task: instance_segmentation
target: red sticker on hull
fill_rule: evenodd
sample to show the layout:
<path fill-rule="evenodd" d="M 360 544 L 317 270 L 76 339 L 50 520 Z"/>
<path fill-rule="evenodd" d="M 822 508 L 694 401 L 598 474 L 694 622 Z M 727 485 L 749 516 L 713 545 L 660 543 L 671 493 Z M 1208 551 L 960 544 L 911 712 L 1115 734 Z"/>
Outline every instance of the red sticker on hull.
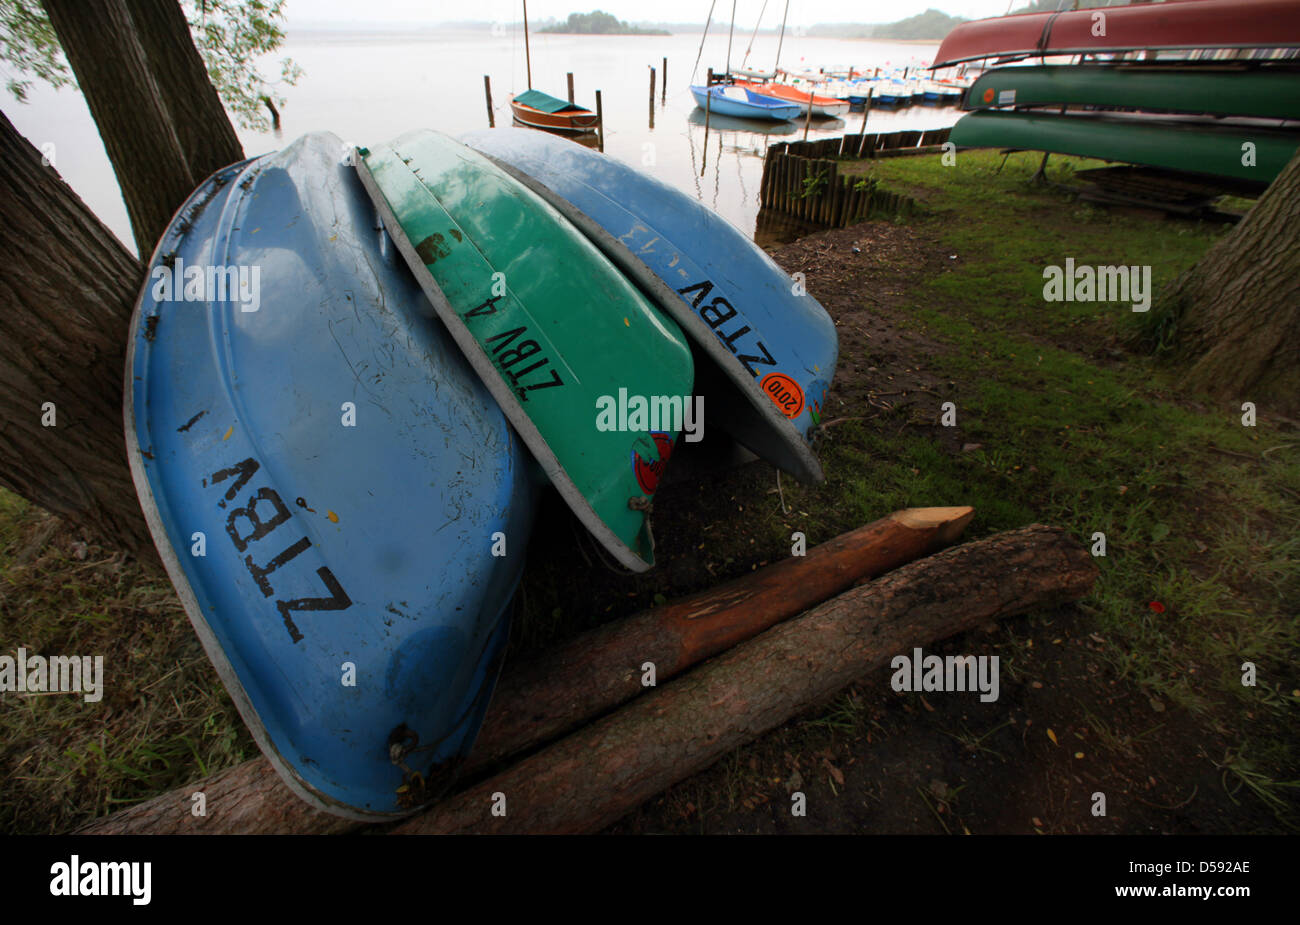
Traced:
<path fill-rule="evenodd" d="M 665 467 L 674 447 L 674 440 L 669 434 L 662 432 L 651 432 L 658 455 L 657 459 L 647 460 L 634 449 L 632 453 L 632 462 L 638 485 L 645 494 L 652 495 L 656 490 Z"/>
<path fill-rule="evenodd" d="M 760 388 L 768 395 L 784 416 L 792 419 L 797 417 L 804 408 L 804 395 L 802 389 L 794 379 L 787 375 L 781 373 L 773 372 L 764 377 L 760 384 Z"/>

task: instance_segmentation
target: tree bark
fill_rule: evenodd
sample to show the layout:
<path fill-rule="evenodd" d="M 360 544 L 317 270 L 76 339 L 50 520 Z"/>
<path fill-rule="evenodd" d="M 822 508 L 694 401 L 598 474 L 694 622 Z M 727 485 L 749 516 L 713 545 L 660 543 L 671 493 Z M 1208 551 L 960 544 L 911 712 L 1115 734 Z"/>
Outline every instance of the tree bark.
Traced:
<path fill-rule="evenodd" d="M 1300 412 L 1300 156 L 1299 152 L 1260 198 L 1249 214 L 1172 286 L 1159 310 L 1170 312 L 1176 321 L 1176 342 L 1180 353 L 1194 361 L 1185 382 L 1192 388 L 1219 399 L 1268 403 L 1284 416 Z"/>
<path fill-rule="evenodd" d="M 75 0 L 42 0 L 63 50 L 83 92 L 116 175 L 130 219 L 137 250 L 142 260 L 147 260 L 175 210 L 204 177 L 192 175 L 171 115 L 151 71 L 125 0 L 98 0 L 94 4 Z"/>
<path fill-rule="evenodd" d="M 860 582 L 955 540 L 974 514 L 970 507 L 906 509 L 813 548 L 803 557 L 793 557 L 713 589 L 587 632 L 522 664 L 508 663 L 464 772 L 468 779 L 506 758 L 553 739 L 645 692 L 640 665 L 653 660 L 658 682 Z M 318 834 L 349 831 L 360 825 L 313 809 L 290 792 L 266 760 L 260 758 L 91 823 L 82 834 L 266 834 L 273 833 Z M 205 816 L 192 816 L 190 796 L 198 790 L 204 792 L 210 812 Z"/>
<path fill-rule="evenodd" d="M 1087 552 L 1061 529 L 1037 525 L 957 547 L 921 560 L 843 594 L 799 618 L 783 624 L 568 737 L 394 829 L 399 834 L 589 833 L 601 830 L 667 787 L 705 768 L 727 752 L 755 738 L 900 654 L 997 618 L 1082 597 L 1092 585 L 1098 571 Z M 505 815 L 493 815 L 501 794 L 505 801 Z"/>
<path fill-rule="evenodd" d="M 156 566 L 156 553 L 136 497 L 127 462 L 122 420 L 123 373 L 129 316 L 143 275 L 142 267 L 50 167 L 43 165 L 40 153 L 0 114 L 0 297 L 0 441 L 0 485 Z M 47 403 L 53 404 L 53 427 L 47 423 Z"/>
<path fill-rule="evenodd" d="M 177 0 L 126 0 L 126 4 L 152 76 L 177 137 L 194 186 L 219 169 L 244 159 L 243 149 L 194 41 L 183 10 Z"/>

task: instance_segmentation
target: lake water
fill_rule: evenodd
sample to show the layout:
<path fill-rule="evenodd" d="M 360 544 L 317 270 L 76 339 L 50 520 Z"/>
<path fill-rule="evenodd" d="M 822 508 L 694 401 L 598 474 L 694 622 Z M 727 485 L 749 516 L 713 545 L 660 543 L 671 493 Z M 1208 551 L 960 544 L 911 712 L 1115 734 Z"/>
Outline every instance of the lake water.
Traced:
<path fill-rule="evenodd" d="M 263 74 L 279 74 L 278 58 L 289 55 L 306 71 L 296 87 L 286 87 L 280 134 L 238 131 L 249 157 L 274 150 L 307 131 L 330 130 L 352 144 L 373 145 L 413 128 L 428 127 L 453 135 L 488 124 L 482 77 L 490 74 L 497 125 L 510 125 L 509 98 L 527 87 L 522 32 L 508 28 L 402 34 L 319 32 L 291 32 L 281 50 L 264 63 Z M 655 175 L 709 205 L 747 233 L 754 234 L 763 156 L 770 142 L 803 138 L 803 123 L 711 125 L 706 153 L 704 119 L 687 88 L 702 36 L 583 36 L 534 34 L 531 39 L 533 87 L 560 97 L 566 94 L 566 72 L 575 74 L 576 103 L 595 109 L 594 90 L 602 90 L 607 153 Z M 130 229 L 118 187 L 92 119 L 79 92 L 36 85 L 26 106 L 6 98 L 2 107 L 21 133 L 37 146 L 53 142 L 57 169 L 102 220 L 131 248 Z M 781 53 L 782 67 L 895 67 L 928 64 L 938 45 L 815 38 L 787 34 Z M 955 108 L 914 106 L 894 112 L 873 109 L 869 124 L 872 131 L 940 128 L 953 124 L 959 114 Z M 725 68 L 728 38 L 725 33 L 707 37 L 695 82 L 703 83 L 707 67 Z M 830 137 L 861 130 L 861 113 L 852 113 L 844 120 L 813 120 L 809 138 Z M 749 68 L 770 70 L 776 53 L 776 36 L 758 36 L 747 61 Z M 648 68 L 662 72 L 662 58 L 669 58 L 666 100 L 659 72 L 651 127 Z M 735 36 L 730 59 L 739 66 L 750 40 L 748 34 Z"/>

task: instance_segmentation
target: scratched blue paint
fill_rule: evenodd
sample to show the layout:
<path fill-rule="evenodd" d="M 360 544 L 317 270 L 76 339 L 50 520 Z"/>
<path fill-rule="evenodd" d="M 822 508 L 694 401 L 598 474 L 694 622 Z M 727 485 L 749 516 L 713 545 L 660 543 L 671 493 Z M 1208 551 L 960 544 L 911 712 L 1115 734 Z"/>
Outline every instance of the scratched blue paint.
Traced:
<path fill-rule="evenodd" d="M 493 688 L 508 631 L 507 608 L 519 579 L 534 506 L 535 481 L 525 452 L 500 410 L 427 307 L 424 295 L 385 233 L 336 136 L 308 134 L 280 152 L 225 169 L 200 186 L 161 239 L 133 318 L 125 411 L 133 477 L 157 545 L 203 644 L 263 751 L 298 795 L 334 813 L 364 818 L 402 814 L 404 773 L 390 758 L 389 744 L 403 725 L 419 738 L 403 762 L 437 787 L 472 745 Z M 182 268 L 213 266 L 258 269 L 256 311 L 252 290 L 166 292 L 161 277 Z M 492 556 L 493 533 L 503 534 L 507 556 Z M 206 555 L 194 556 L 194 534 L 202 532 Z M 355 668 L 355 685 L 344 685 L 346 662 Z"/>
<path fill-rule="evenodd" d="M 747 236 L 704 205 L 664 183 L 603 154 L 543 132 L 506 128 L 471 132 L 459 139 L 492 159 L 553 204 L 661 304 L 712 363 L 698 362 L 698 389 L 706 396 L 705 419 L 727 430 L 761 457 L 807 481 L 821 480 L 821 469 L 808 443 L 823 414 L 827 389 L 835 370 L 839 340 L 832 319 L 811 295 L 797 293 L 795 283 Z M 798 385 L 799 403 L 781 392 L 784 376 Z"/>

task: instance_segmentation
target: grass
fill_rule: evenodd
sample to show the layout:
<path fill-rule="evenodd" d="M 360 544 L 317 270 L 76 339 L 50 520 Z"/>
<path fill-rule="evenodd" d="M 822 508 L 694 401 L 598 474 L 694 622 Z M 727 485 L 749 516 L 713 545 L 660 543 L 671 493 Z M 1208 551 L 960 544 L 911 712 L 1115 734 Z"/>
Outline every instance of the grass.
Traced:
<path fill-rule="evenodd" d="M 895 320 L 943 346 L 926 364 L 939 377 L 960 384 L 955 396 L 961 442 L 982 444 L 977 452 L 952 454 L 929 432 L 867 424 L 843 424 L 827 451 L 835 470 L 867 457 L 872 465 L 846 478 L 837 499 L 864 513 L 909 505 L 969 502 L 978 510 L 971 536 L 1040 520 L 1063 525 L 1085 542 L 1104 532 L 1107 550 L 1097 588 L 1087 603 L 1098 633 L 1110 640 L 1103 652 L 1119 678 L 1223 728 L 1272 719 L 1271 731 L 1281 731 L 1297 705 L 1296 670 L 1300 639 L 1294 602 L 1300 595 L 1300 455 L 1295 434 L 1273 422 L 1244 428 L 1237 408 L 1205 406 L 1179 388 L 1180 369 L 1116 349 L 1142 317 L 1125 304 L 1045 302 L 1042 269 L 1049 264 L 1150 265 L 1155 289 L 1171 283 L 1223 233 L 1223 226 L 1116 213 L 1077 204 L 1065 193 L 1028 183 L 1040 155 L 1014 154 L 1000 174 L 992 152 L 965 152 L 951 169 L 935 157 L 901 158 L 845 165 L 926 203 L 925 225 L 955 261 L 908 291 Z M 1280 792 L 1252 782 L 1297 767 L 1294 734 L 1282 736 L 1261 769 L 1235 775 L 1241 786 L 1278 815 Z M 1054 156 L 1048 173 L 1059 183 L 1098 163 Z M 1242 685 L 1242 661 L 1257 661 L 1262 680 L 1254 687 Z M 1013 658 L 1014 674 L 1027 660 Z"/>
<path fill-rule="evenodd" d="M 31 696 L 10 692 L 0 695 L 0 775 L 0 832 L 39 834 L 66 832 L 88 818 L 184 784 L 211 771 L 230 766 L 256 754 L 256 749 L 197 641 L 168 581 L 146 575 L 119 555 L 82 542 L 61 522 L 6 492 L 0 490 L 0 637 L 6 641 L 5 655 L 14 656 L 18 646 L 34 653 L 103 656 L 103 701 L 90 704 L 77 695 Z"/>

